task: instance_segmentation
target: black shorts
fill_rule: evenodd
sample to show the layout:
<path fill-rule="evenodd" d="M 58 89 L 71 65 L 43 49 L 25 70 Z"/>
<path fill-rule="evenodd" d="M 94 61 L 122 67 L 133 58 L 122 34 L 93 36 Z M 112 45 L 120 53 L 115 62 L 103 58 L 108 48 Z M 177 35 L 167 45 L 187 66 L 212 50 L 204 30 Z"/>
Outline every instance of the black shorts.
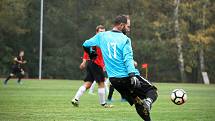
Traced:
<path fill-rule="evenodd" d="M 147 92 L 153 90 L 151 91 L 155 91 L 158 89 L 153 85 L 152 84 L 152 83 L 140 76 L 135 76 L 142 82 L 143 82 L 142 86 L 138 88 L 134 88 L 131 86 L 131 82 L 129 77 L 121 78 L 110 78 L 110 81 L 113 86 L 122 96 L 123 98 L 124 96 L 127 101 L 128 101 L 130 105 L 133 105 L 134 103 L 134 98 L 137 96 L 141 98 L 142 99 L 146 98 L 146 94 Z"/>
<path fill-rule="evenodd" d="M 104 82 L 105 78 L 104 73 L 102 67 L 98 66 L 98 65 L 91 61 L 88 61 L 87 68 L 86 69 L 87 71 L 87 75 L 85 79 L 83 80 L 86 82 L 93 82 L 95 80 L 97 82 Z"/>
<path fill-rule="evenodd" d="M 16 65 L 12 65 L 12 69 L 11 73 L 15 75 L 22 73 L 21 72 L 21 68 L 20 68 Z"/>

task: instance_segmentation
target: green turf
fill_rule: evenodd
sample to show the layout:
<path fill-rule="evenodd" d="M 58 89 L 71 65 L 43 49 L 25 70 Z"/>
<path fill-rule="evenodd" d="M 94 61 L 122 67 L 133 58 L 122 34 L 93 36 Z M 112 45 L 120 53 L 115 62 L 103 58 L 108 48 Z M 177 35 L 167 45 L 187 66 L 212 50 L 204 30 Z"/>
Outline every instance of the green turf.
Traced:
<path fill-rule="evenodd" d="M 44 80 L 40 81 L 36 80 L 24 80 L 24 85 L 17 85 L 15 81 L 11 80 L 7 86 L 0 85 L 0 120 L 3 121 L 141 121 L 141 120 L 134 110 L 134 107 L 129 106 L 127 103 L 122 103 L 119 101 L 120 97 L 116 91 L 113 99 L 116 100 L 112 103 L 116 106 L 111 109 L 105 109 L 101 107 L 98 103 L 98 96 L 92 96 L 87 93 L 81 98 L 80 107 L 78 108 L 73 107 L 70 103 L 70 100 L 74 95 L 76 91 L 82 83 L 82 81 L 54 80 Z M 179 84 L 155 83 L 159 90 L 159 97 L 157 101 L 153 106 L 152 115 L 153 121 L 215 121 L 215 85 L 187 84 Z M 171 102 L 169 96 L 171 91 L 176 88 L 182 88 L 187 91 L 188 95 L 188 102 L 181 106 L 177 106 Z"/>

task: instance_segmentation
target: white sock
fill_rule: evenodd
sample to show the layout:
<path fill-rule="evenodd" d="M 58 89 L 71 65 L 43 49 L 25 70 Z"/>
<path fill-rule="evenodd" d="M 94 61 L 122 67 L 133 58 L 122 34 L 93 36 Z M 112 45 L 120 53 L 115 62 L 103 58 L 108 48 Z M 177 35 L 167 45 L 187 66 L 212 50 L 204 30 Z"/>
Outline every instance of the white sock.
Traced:
<path fill-rule="evenodd" d="M 149 110 L 151 110 L 151 108 L 153 101 L 151 98 L 146 98 L 145 101 L 146 99 L 146 104 L 149 106 Z"/>
<path fill-rule="evenodd" d="M 150 98 L 146 98 L 146 99 L 151 105 L 153 102 L 154 101 Z"/>
<path fill-rule="evenodd" d="M 108 94 L 109 92 L 109 78 L 107 78 L 104 83 L 105 85 L 105 93 Z"/>
<path fill-rule="evenodd" d="M 105 100 L 105 88 L 98 88 L 98 92 L 100 103 L 101 104 L 105 104 L 106 103 Z"/>
<path fill-rule="evenodd" d="M 91 86 L 89 90 L 89 93 L 93 93 L 94 92 L 95 84 L 96 86 L 96 81 L 94 81 Z"/>
<path fill-rule="evenodd" d="M 86 90 L 86 87 L 85 86 L 81 86 L 77 92 L 75 96 L 75 99 L 77 100 L 81 99 L 80 98 Z"/>

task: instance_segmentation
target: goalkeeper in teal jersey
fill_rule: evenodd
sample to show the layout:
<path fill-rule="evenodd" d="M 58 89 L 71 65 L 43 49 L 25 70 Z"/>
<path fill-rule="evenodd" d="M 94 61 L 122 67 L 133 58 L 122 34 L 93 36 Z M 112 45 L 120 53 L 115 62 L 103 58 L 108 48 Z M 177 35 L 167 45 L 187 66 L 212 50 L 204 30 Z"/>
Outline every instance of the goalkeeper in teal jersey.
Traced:
<path fill-rule="evenodd" d="M 114 26 L 112 30 L 110 31 L 102 32 L 96 35 L 90 39 L 85 41 L 83 45 L 84 49 L 89 55 L 94 56 L 96 57 L 96 53 L 90 48 L 93 46 L 97 46 L 101 49 L 103 57 L 105 63 L 105 67 L 110 81 L 114 88 L 128 101 L 131 106 L 134 104 L 137 112 L 140 116 L 140 117 L 146 121 L 151 121 L 150 114 L 151 107 L 153 102 L 155 102 L 157 98 L 157 89 L 156 87 L 152 85 L 152 83 L 140 76 L 139 71 L 135 68 L 133 58 L 133 53 L 131 45 L 131 41 L 129 37 L 126 36 L 126 32 L 130 30 L 130 20 L 128 16 L 120 15 L 115 18 L 114 22 Z"/>

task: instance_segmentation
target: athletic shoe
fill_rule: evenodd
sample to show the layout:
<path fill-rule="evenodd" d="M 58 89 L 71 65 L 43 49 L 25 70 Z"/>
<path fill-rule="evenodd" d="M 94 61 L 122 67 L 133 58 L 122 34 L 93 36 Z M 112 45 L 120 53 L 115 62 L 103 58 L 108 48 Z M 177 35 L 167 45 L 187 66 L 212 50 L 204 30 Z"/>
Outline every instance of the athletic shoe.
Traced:
<path fill-rule="evenodd" d="M 79 107 L 79 101 L 77 99 L 73 99 L 71 102 L 74 107 Z"/>
<path fill-rule="evenodd" d="M 141 98 L 137 97 L 135 99 L 135 103 L 141 105 L 143 108 L 143 112 L 146 114 L 144 115 L 149 115 L 150 114 L 150 110 L 151 106 L 148 101 L 140 99 Z"/>
<path fill-rule="evenodd" d="M 7 82 L 6 81 L 2 81 L 3 83 L 3 85 L 7 85 Z"/>
<path fill-rule="evenodd" d="M 101 105 L 105 108 L 113 108 L 114 106 L 113 105 L 109 105 L 106 103 Z"/>

